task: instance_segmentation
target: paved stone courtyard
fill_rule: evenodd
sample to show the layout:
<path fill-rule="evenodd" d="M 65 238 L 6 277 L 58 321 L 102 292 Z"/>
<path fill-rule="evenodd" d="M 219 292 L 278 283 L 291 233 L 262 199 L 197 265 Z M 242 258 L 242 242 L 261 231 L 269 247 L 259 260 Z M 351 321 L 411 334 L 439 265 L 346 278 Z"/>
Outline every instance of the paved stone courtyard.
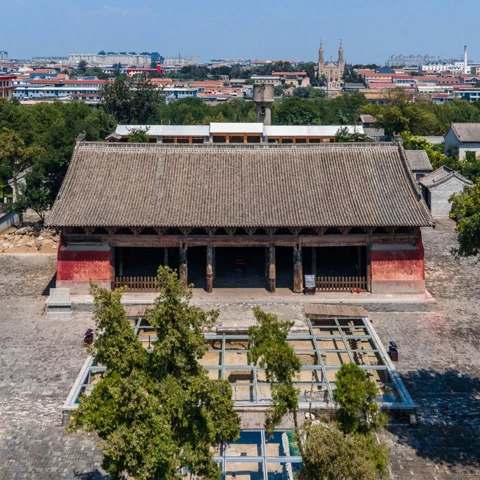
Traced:
<path fill-rule="evenodd" d="M 400 358 L 397 367 L 419 409 L 419 426 L 411 428 L 396 426 L 389 427 L 382 439 L 388 443 L 391 455 L 390 468 L 391 478 L 452 479 L 480 478 L 480 329 L 478 325 L 480 313 L 480 264 L 475 265 L 471 260 L 457 263 L 448 252 L 455 243 L 454 223 L 447 220 L 439 223 L 436 230 L 425 230 L 424 237 L 427 259 L 427 287 L 438 302 L 435 311 L 414 313 L 371 313 L 374 326 L 385 345 L 392 339 L 399 344 Z M 104 479 L 100 470 L 101 458 L 94 436 L 82 434 L 67 435 L 61 424 L 61 408 L 86 356 L 82 344 L 83 332 L 93 324 L 88 314 L 75 314 L 72 320 L 50 320 L 43 313 L 46 289 L 55 271 L 55 257 L 51 255 L 0 255 L 0 398 L 0 480 L 31 479 Z M 299 321 L 301 309 L 297 304 L 263 306 L 285 318 Z M 250 305 L 221 306 L 221 317 L 236 319 L 244 313 L 250 314 Z"/>

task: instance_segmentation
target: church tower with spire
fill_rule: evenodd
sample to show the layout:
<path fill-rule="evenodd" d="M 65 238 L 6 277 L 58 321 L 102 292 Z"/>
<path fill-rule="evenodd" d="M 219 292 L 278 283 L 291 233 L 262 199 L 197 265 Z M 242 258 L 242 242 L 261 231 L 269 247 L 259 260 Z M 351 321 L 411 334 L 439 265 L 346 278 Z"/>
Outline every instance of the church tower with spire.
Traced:
<path fill-rule="evenodd" d="M 325 63 L 323 43 L 320 43 L 318 65 L 317 69 L 318 73 L 318 79 L 325 82 L 327 91 L 327 94 L 334 94 L 342 90 L 343 86 L 343 78 L 345 65 L 343 45 L 341 41 L 338 52 L 338 62 L 330 60 Z"/>
<path fill-rule="evenodd" d="M 319 49 L 319 54 L 318 61 L 319 67 L 322 66 L 324 66 L 325 63 L 324 58 L 324 53 L 323 44 L 321 41 Z"/>

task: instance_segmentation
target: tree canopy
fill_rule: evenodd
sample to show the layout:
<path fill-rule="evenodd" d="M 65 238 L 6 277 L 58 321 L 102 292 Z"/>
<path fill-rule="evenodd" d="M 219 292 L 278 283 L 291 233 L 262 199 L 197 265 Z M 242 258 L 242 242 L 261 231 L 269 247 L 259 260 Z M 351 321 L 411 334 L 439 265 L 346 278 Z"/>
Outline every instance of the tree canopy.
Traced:
<path fill-rule="evenodd" d="M 265 371 L 266 379 L 271 385 L 272 407 L 267 413 L 265 425 L 267 432 L 272 432 L 286 414 L 292 414 L 297 429 L 298 392 L 294 385 L 294 380 L 301 367 L 300 359 L 296 355 L 293 349 L 287 342 L 287 336 L 294 322 L 280 321 L 276 315 L 266 313 L 259 307 L 255 307 L 253 311 L 258 325 L 250 326 L 248 332 L 250 339 L 249 359 L 255 364 L 259 364 Z"/>
<path fill-rule="evenodd" d="M 0 182 L 4 185 L 7 180 L 29 169 L 29 173 L 25 177 L 27 189 L 18 189 L 18 204 L 13 207 L 19 214 L 27 208 L 32 208 L 36 211 L 42 208 L 48 209 L 53 204 L 69 164 L 77 136 L 84 132 L 86 140 L 102 140 L 115 129 L 115 120 L 110 116 L 81 102 L 60 103 L 40 103 L 30 106 L 20 105 L 17 101 L 9 102 L 0 98 L 0 130 L 3 144 L 0 163 Z M 16 149 L 16 160 L 10 155 Z"/>
<path fill-rule="evenodd" d="M 438 104 L 419 95 L 415 96 L 398 87 L 385 94 L 386 105 L 366 105 L 362 108 L 362 112 L 375 116 L 378 120 L 377 127 L 384 128 L 387 135 L 400 134 L 404 132 L 408 132 L 414 135 L 442 135 L 446 134 L 452 122 L 480 122 L 480 102 L 469 102 L 465 100 L 459 100 Z"/>
<path fill-rule="evenodd" d="M 303 458 L 303 467 L 298 476 L 299 480 L 375 480 L 381 477 L 386 470 L 388 463 L 388 451 L 385 444 L 378 444 L 372 435 L 344 435 L 339 429 L 335 422 L 331 422 L 327 419 L 323 419 L 306 428 Z"/>
<path fill-rule="evenodd" d="M 457 227 L 459 247 L 453 250 L 454 254 L 460 257 L 478 256 L 480 252 L 480 182 L 478 182 L 472 187 L 466 187 L 462 193 L 453 196 L 451 200 L 452 204 L 452 210 L 450 217 L 457 221 Z"/>
<path fill-rule="evenodd" d="M 146 313 L 147 321 L 155 328 L 153 348 L 150 352 L 142 346 L 125 316 L 125 311 L 121 303 L 121 293 L 93 287 L 97 339 L 93 346 L 96 362 L 107 367 L 104 377 L 96 384 L 90 396 L 82 396 L 68 428 L 70 432 L 81 429 L 88 432 L 95 431 L 99 435 L 104 456 L 103 466 L 113 479 L 120 479 L 125 473 L 138 480 L 169 479 L 184 479 L 184 468 L 196 475 L 211 479 L 220 479 L 220 469 L 213 459 L 212 448 L 222 441 L 233 441 L 239 436 L 239 420 L 233 409 L 232 390 L 227 380 L 211 380 L 197 360 L 207 351 L 202 330 L 211 326 L 219 312 L 213 311 L 205 312 L 189 303 L 191 292 L 178 278 L 176 272 L 166 267 L 160 267 L 157 276 L 158 296 L 154 304 Z"/>
<path fill-rule="evenodd" d="M 385 415 L 381 413 L 375 400 L 377 395 L 377 388 L 374 380 L 368 379 L 366 373 L 356 363 L 344 363 L 337 373 L 335 383 L 336 388 L 333 392 L 333 397 L 338 406 L 336 410 L 336 419 L 341 429 L 345 434 L 352 433 L 368 433 L 376 430 L 380 428 L 386 423 L 386 419 Z"/>
<path fill-rule="evenodd" d="M 130 78 L 132 77 L 119 76 L 112 82 L 107 82 L 100 88 L 101 108 L 108 114 L 112 115 L 120 124 L 142 124 L 155 123 L 156 109 L 160 104 L 164 103 L 164 98 L 158 88 L 151 84 L 149 80 Z"/>

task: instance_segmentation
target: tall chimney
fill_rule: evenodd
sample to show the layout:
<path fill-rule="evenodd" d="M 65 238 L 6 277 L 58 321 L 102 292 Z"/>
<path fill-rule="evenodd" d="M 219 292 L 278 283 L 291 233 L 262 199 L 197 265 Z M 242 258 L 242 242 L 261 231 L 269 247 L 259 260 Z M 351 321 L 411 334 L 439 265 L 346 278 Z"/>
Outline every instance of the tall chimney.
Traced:
<path fill-rule="evenodd" d="M 464 59 L 463 63 L 464 63 L 463 67 L 463 72 L 464 74 L 468 74 L 469 73 L 468 69 L 467 52 L 467 47 L 465 44 L 464 49 Z"/>

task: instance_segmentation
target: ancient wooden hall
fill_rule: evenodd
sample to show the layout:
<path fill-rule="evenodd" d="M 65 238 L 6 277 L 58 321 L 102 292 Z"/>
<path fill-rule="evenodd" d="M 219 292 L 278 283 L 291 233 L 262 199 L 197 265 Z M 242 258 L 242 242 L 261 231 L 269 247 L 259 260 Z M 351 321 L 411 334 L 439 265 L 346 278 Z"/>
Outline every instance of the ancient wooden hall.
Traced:
<path fill-rule="evenodd" d="M 70 287 L 73 292 L 86 292 L 90 281 L 111 288 L 125 286 L 130 289 L 146 290 L 155 288 L 154 277 L 159 264 L 178 269 L 181 278 L 208 292 L 222 287 L 263 287 L 274 293 L 276 288 L 285 287 L 301 294 L 305 275 L 315 276 L 317 290 L 332 291 L 358 289 L 378 293 L 421 293 L 425 290 L 424 257 L 420 228 L 434 225 L 413 177 L 402 146 L 393 144 L 263 145 L 186 145 L 85 143 L 77 143 L 67 174 L 49 218 L 49 224 L 61 228 L 61 245 L 58 253 L 57 286 Z"/>

